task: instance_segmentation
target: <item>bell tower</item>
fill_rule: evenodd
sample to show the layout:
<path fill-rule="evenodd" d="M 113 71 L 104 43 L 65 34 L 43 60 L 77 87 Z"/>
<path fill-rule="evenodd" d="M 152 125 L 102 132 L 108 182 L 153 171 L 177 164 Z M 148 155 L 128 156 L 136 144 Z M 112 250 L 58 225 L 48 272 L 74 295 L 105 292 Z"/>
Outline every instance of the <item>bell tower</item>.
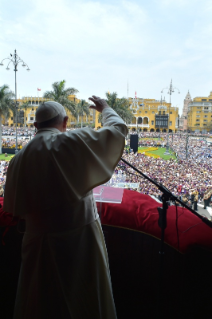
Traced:
<path fill-rule="evenodd" d="M 183 112 L 182 116 L 186 118 L 187 118 L 188 110 L 188 105 L 191 101 L 192 102 L 191 96 L 189 90 L 184 100 Z"/>

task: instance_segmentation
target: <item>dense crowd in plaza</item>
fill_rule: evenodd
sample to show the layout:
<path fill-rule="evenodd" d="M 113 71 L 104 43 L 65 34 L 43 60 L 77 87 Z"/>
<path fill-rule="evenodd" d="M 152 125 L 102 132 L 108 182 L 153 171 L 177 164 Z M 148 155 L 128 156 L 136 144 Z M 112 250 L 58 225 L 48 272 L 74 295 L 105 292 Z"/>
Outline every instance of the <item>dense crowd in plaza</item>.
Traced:
<path fill-rule="evenodd" d="M 140 153 L 132 153 L 125 152 L 122 157 L 137 168 L 143 173 L 158 183 L 162 184 L 166 187 L 176 196 L 190 204 L 192 196 L 197 190 L 198 194 L 198 199 L 199 201 L 203 199 L 204 195 L 212 189 L 212 149 L 205 139 L 199 138 L 189 137 L 188 144 L 186 140 L 187 134 L 174 134 L 173 137 L 170 133 L 169 145 L 177 155 L 177 160 L 172 159 L 168 160 L 153 158 Z M 141 177 L 131 168 L 130 168 L 124 163 L 120 161 L 120 167 L 116 169 L 125 176 L 125 181 L 130 182 L 139 183 L 139 191 L 144 194 L 152 195 L 160 199 L 162 194 L 155 185 Z M 160 139 L 158 133 L 147 133 L 142 135 L 143 139 L 140 144 L 152 146 L 166 146 L 167 135 L 163 134 L 160 134 Z M 186 153 L 186 144 L 188 145 Z M 155 137 L 159 138 L 153 140 Z"/>
<path fill-rule="evenodd" d="M 162 184 L 170 190 L 173 194 L 181 199 L 185 199 L 187 196 L 188 204 L 192 193 L 196 190 L 198 191 L 198 199 L 201 200 L 208 189 L 212 188 L 212 149 L 205 139 L 201 138 L 195 138 L 190 136 L 188 141 L 186 140 L 187 134 L 169 134 L 169 145 L 173 151 L 177 154 L 177 159 L 165 160 L 161 158 L 155 158 L 147 156 L 141 153 L 130 153 L 125 149 L 123 156 L 124 159 L 133 165 L 146 175 L 158 183 Z M 162 194 L 154 184 L 152 184 L 139 175 L 131 168 L 121 161 L 120 162 L 116 169 L 116 173 L 119 173 L 119 181 L 125 181 L 127 183 L 139 183 L 138 191 L 144 194 L 152 195 L 160 199 Z M 146 133 L 139 133 L 139 144 L 142 145 L 155 146 L 161 146 L 165 147 L 167 142 L 167 134 L 161 133 Z M 2 196 L 3 191 L 1 190 L 5 183 L 6 179 L 6 171 L 8 165 L 6 161 L 0 161 L 0 196 Z M 3 137 L 2 142 L 2 147 L 15 147 L 15 137 Z M 28 137 L 22 137 L 18 136 L 18 145 L 20 149 L 29 142 L 30 138 Z M 187 153 L 186 150 L 186 144 L 187 146 Z"/>

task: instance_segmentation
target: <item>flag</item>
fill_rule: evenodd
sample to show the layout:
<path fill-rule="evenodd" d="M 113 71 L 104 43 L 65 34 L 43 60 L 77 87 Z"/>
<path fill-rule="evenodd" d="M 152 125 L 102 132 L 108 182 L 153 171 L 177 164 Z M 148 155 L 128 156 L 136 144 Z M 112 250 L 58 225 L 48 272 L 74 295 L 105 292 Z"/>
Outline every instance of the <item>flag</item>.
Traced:
<path fill-rule="evenodd" d="M 37 88 L 37 91 L 41 91 L 41 89 L 39 88 Z"/>

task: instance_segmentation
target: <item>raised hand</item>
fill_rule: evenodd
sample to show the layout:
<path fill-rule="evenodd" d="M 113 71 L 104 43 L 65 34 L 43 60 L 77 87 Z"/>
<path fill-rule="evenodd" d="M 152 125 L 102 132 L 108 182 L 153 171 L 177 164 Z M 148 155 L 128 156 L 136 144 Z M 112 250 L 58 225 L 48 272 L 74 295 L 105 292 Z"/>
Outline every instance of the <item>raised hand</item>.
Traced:
<path fill-rule="evenodd" d="M 105 100 L 100 98 L 101 97 L 98 97 L 94 95 L 91 97 L 89 97 L 89 101 L 90 100 L 96 105 L 91 104 L 93 105 L 90 105 L 90 108 L 94 109 L 101 113 L 102 113 L 102 112 L 104 108 L 108 108 L 109 106 Z"/>

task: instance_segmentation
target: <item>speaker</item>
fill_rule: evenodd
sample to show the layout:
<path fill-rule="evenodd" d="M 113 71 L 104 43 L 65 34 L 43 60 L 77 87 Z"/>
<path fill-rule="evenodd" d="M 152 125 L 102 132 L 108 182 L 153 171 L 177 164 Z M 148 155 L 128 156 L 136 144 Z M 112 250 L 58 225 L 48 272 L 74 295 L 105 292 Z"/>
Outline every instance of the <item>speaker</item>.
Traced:
<path fill-rule="evenodd" d="M 134 135 L 130 135 L 130 148 L 134 150 L 133 151 L 135 154 L 138 150 L 138 135 L 136 134 Z"/>

